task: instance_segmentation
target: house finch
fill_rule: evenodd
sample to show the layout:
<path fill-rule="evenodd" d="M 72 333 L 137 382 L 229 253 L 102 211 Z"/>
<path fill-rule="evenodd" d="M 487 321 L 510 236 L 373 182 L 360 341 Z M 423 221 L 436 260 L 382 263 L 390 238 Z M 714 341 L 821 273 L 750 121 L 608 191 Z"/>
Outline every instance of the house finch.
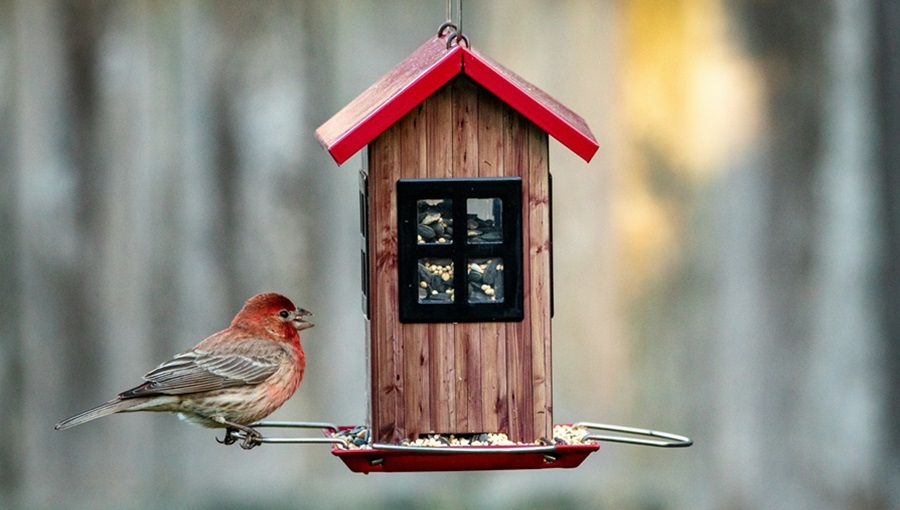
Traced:
<path fill-rule="evenodd" d="M 58 423 L 54 429 L 63 430 L 113 413 L 145 411 L 178 413 L 179 417 L 207 427 L 226 428 L 226 436 L 220 443 L 231 444 L 237 440 L 238 430 L 244 433 L 243 449 L 249 449 L 259 444 L 260 434 L 248 426 L 272 413 L 294 394 L 302 378 L 305 367 L 305 356 L 300 343 L 299 332 L 315 325 L 304 319 L 312 313 L 294 305 L 290 300 L 279 294 L 269 293 L 256 295 L 246 302 L 229 327 L 207 338 L 191 349 L 176 355 L 145 375 L 143 384 L 121 393 L 113 400 Z"/>

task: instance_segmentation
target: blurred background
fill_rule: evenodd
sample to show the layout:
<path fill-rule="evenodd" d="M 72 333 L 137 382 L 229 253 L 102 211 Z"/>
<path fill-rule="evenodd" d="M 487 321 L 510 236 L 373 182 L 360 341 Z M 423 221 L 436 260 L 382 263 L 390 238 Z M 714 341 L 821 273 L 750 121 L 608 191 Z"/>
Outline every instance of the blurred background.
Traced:
<path fill-rule="evenodd" d="M 358 475 L 350 472 L 323 446 L 265 446 L 249 451 L 217 445 L 212 431 L 183 424 L 170 415 L 118 415 L 59 433 L 54 423 L 131 387 L 153 366 L 227 325 L 245 299 L 261 291 L 280 291 L 316 314 L 317 327 L 303 334 L 310 367 L 298 393 L 273 419 L 363 424 L 366 418 L 366 350 L 359 294 L 357 188 L 358 156 L 338 168 L 313 138 L 313 130 L 434 34 L 447 13 L 444 0 L 156 1 L 0 0 L 0 455 L 0 508 L 351 508 L 900 509 L 900 39 L 900 4 L 891 0 L 564 0 L 491 0 L 464 4 L 464 29 L 472 44 L 585 117 L 602 147 L 589 165 L 551 140 L 555 209 L 554 421 L 596 421 L 664 430 L 691 436 L 696 445 L 683 451 L 608 444 L 576 470 Z"/>

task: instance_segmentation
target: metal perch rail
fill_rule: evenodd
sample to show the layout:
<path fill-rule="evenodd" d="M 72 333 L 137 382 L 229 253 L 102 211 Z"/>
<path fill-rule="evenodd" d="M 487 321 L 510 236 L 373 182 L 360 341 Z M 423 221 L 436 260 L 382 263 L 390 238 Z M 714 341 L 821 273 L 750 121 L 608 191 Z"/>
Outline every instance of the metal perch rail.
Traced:
<path fill-rule="evenodd" d="M 250 439 L 250 443 L 255 446 L 261 444 L 340 444 L 345 448 L 350 448 L 346 439 L 339 437 L 269 437 L 261 436 Z M 250 428 L 256 429 L 261 428 L 282 428 L 305 429 L 328 430 L 333 433 L 338 431 L 339 427 L 333 424 L 324 422 L 304 422 L 282 421 L 265 421 L 251 424 Z M 246 440 L 246 433 L 240 431 L 233 433 L 236 437 Z"/>
<path fill-rule="evenodd" d="M 582 441 L 590 440 L 640 445 L 647 446 L 676 448 L 679 447 L 688 447 L 692 445 L 693 441 L 686 437 L 674 434 L 646 429 L 595 423 L 581 422 L 574 425 L 584 427 L 588 429 L 629 434 L 633 435 L 667 439 L 669 441 L 664 441 L 649 439 L 643 439 L 634 437 L 592 434 L 588 434 L 582 437 Z"/>
<path fill-rule="evenodd" d="M 692 440 L 683 436 L 654 430 L 587 422 L 578 422 L 575 426 L 597 431 L 621 433 L 639 437 L 599 434 L 587 434 L 582 437 L 582 442 L 595 441 L 641 445 L 646 446 L 673 448 L 689 447 L 693 444 Z M 410 451 L 434 453 L 490 453 L 504 450 L 493 447 L 436 447 L 374 443 L 370 445 L 375 449 L 397 451 Z M 266 444 L 339 444 L 349 450 L 349 442 L 341 437 L 328 436 L 324 437 L 261 437 L 249 439 L 253 445 Z M 332 423 L 320 422 L 265 421 L 252 424 L 250 428 L 285 428 L 327 430 L 335 434 L 340 428 Z M 554 445 L 540 446 L 523 445 L 519 448 L 533 452 L 547 453 L 553 451 Z M 246 440 L 245 432 L 236 432 L 235 436 Z M 645 439 L 646 437 L 663 439 Z"/>

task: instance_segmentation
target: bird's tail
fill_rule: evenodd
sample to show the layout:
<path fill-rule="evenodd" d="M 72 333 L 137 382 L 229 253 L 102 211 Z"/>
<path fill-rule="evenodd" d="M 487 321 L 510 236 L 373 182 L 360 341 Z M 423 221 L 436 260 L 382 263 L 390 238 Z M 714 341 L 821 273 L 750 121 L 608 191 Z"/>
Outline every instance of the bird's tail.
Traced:
<path fill-rule="evenodd" d="M 126 411 L 146 401 L 146 399 L 123 399 L 117 396 L 117 398 L 64 420 L 55 425 L 55 430 L 64 430 L 104 416 L 120 412 Z"/>

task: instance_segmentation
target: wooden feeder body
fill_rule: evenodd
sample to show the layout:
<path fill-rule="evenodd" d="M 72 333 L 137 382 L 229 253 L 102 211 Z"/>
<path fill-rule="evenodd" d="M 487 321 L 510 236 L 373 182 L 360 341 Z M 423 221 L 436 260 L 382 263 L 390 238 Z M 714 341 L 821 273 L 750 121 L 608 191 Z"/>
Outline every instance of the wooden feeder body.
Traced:
<path fill-rule="evenodd" d="M 529 441 L 552 434 L 550 295 L 550 202 L 547 134 L 469 78 L 460 75 L 434 93 L 369 144 L 367 161 L 368 181 L 370 295 L 369 334 L 371 377 L 371 426 L 377 442 L 393 442 L 431 432 L 446 434 L 504 432 L 514 440 Z M 400 323 L 399 315 L 397 181 L 402 178 L 519 177 L 522 181 L 523 196 L 521 211 L 523 237 L 528 248 L 522 259 L 524 280 L 524 320 L 507 322 Z"/>
<path fill-rule="evenodd" d="M 379 443 L 395 443 L 431 432 L 450 435 L 504 432 L 514 441 L 529 442 L 552 435 L 551 340 L 551 205 L 547 131 L 588 160 L 598 148 L 582 119 L 506 69 L 469 49 L 457 46 L 447 50 L 445 40 L 433 38 L 318 130 L 317 136 L 340 164 L 367 143 L 362 172 L 363 289 L 366 296 L 372 439 Z M 506 256 L 506 274 L 518 274 L 518 279 L 508 281 L 521 308 L 501 316 L 446 321 L 401 319 L 403 292 L 410 292 L 410 284 L 401 281 L 400 271 L 415 271 L 415 266 L 399 267 L 411 248 L 401 242 L 414 226 L 398 215 L 398 181 L 430 179 L 456 183 L 460 179 L 488 180 L 502 178 L 520 183 L 521 195 L 516 203 L 517 232 L 506 231 L 503 235 L 517 237 L 521 257 Z M 465 278 L 463 259 L 454 277 Z M 460 309 L 466 296 L 457 291 L 456 302 Z"/>

